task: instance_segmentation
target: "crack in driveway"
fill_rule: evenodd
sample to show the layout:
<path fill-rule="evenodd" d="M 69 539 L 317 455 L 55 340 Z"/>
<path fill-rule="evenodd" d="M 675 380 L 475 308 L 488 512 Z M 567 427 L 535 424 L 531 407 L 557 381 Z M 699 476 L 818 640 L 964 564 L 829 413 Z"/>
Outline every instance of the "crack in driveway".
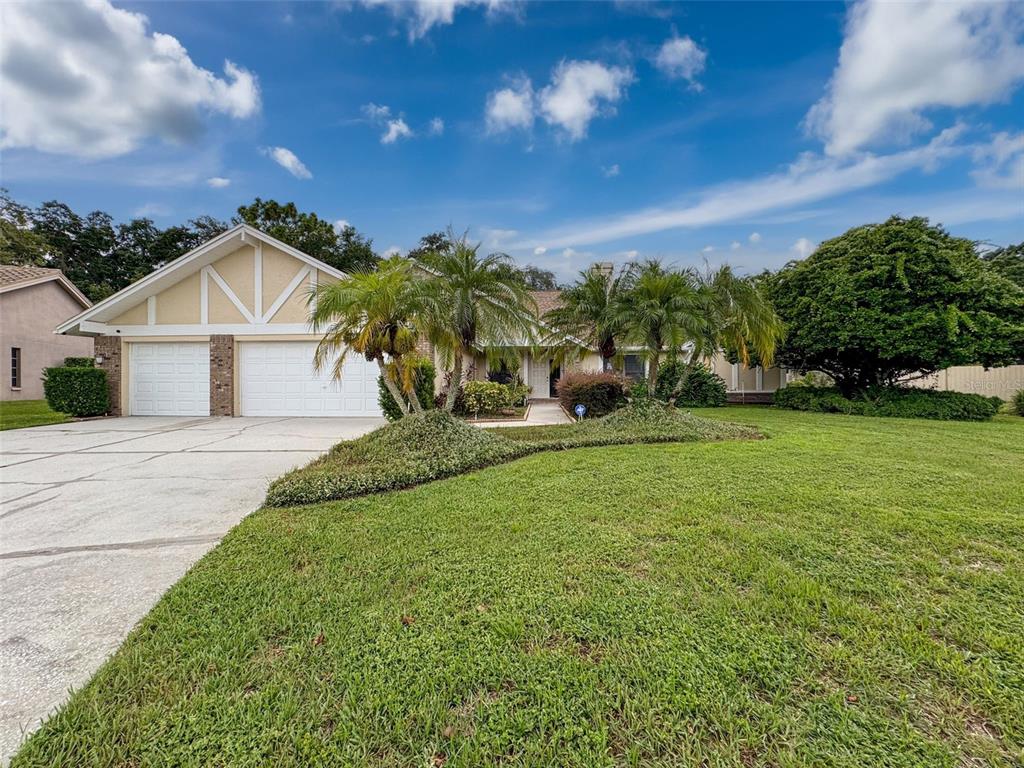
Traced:
<path fill-rule="evenodd" d="M 199 535 L 165 538 L 158 538 L 135 541 L 61 547 L 55 547 L 0 553 L 0 560 L 6 560 L 22 558 L 58 555 L 83 552 L 98 552 L 118 550 L 139 550 L 160 547 L 210 543 L 218 541 L 226 534 L 213 534 Z"/>

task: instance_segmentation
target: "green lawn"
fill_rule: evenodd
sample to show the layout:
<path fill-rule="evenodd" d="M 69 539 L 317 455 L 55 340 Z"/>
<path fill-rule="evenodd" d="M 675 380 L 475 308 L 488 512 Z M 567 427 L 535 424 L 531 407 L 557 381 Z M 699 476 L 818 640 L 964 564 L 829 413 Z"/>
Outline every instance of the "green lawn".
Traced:
<path fill-rule="evenodd" d="M 1024 751 L 1024 419 L 1002 415 L 988 423 L 946 423 L 732 408 L 701 414 L 756 425 L 770 439 L 592 448 L 545 453 L 413 489 L 310 507 L 262 510 L 248 518 L 168 593 L 88 686 L 30 740 L 13 765 L 450 766 L 506 765 L 599 766 L 949 766 L 1020 765 Z"/>
<path fill-rule="evenodd" d="M 0 401 L 0 430 L 4 430 L 61 423 L 71 420 L 69 415 L 52 411 L 45 400 L 34 400 L 32 401 Z"/>

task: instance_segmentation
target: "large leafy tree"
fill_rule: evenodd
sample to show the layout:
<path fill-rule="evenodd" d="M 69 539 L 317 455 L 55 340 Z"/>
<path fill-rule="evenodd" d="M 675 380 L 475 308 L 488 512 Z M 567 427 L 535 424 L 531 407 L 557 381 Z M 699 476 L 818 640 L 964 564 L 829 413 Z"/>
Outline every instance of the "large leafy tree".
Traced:
<path fill-rule="evenodd" d="M 14 201 L 5 190 L 0 190 L 0 264 L 17 265 L 46 266 L 48 250 L 46 240 L 32 227 L 32 210 Z"/>
<path fill-rule="evenodd" d="M 1020 243 L 998 248 L 982 254 L 982 258 L 992 270 L 1016 283 L 1019 287 L 1024 288 L 1024 243 Z"/>
<path fill-rule="evenodd" d="M 479 255 L 480 244 L 470 245 L 465 235 L 458 238 L 448 233 L 449 248 L 442 251 L 425 251 L 421 257 L 431 276 L 423 282 L 426 303 L 422 318 L 432 340 L 452 363 L 445 406 L 449 412 L 453 409 L 463 373 L 463 356 L 470 353 L 479 346 L 495 348 L 532 342 L 535 334 L 537 308 L 525 284 L 507 269 L 508 257 L 502 254 Z"/>
<path fill-rule="evenodd" d="M 372 241 L 363 237 L 348 224 L 338 233 L 332 223 L 321 218 L 315 213 L 301 212 L 293 202 L 284 203 L 256 198 L 251 204 L 239 207 L 233 223 L 246 223 L 293 247 L 342 271 L 349 272 L 370 270 L 376 265 L 377 258 L 372 249 Z"/>
<path fill-rule="evenodd" d="M 413 273 L 413 265 L 406 260 L 396 257 L 383 261 L 375 271 L 357 271 L 334 283 L 320 284 L 310 298 L 310 318 L 315 331 L 324 333 L 315 353 L 315 365 L 319 370 L 333 360 L 332 375 L 340 381 L 346 356 L 352 351 L 378 363 L 389 391 L 397 404 L 404 408 L 403 391 L 416 412 L 423 410 L 415 391 L 415 367 L 410 364 L 415 352 L 418 335 L 415 319 L 422 308 L 422 281 Z"/>
<path fill-rule="evenodd" d="M 1024 355 L 1024 290 L 983 265 L 971 241 L 955 237 L 924 219 L 893 217 L 883 223 L 858 227 L 822 244 L 809 258 L 789 264 L 769 279 L 769 294 L 788 331 L 786 338 L 775 359 L 786 367 L 804 371 L 818 370 L 830 375 L 847 395 L 877 385 L 890 385 L 909 375 L 925 374 L 954 365 L 975 364 L 998 366 L 1013 363 Z"/>
<path fill-rule="evenodd" d="M 565 289 L 561 295 L 561 305 L 545 313 L 543 320 L 550 327 L 560 343 L 567 344 L 566 339 L 575 339 L 590 347 L 596 348 L 601 355 L 605 368 L 620 354 L 619 343 L 624 331 L 624 317 L 619 307 L 626 289 L 622 273 L 617 274 L 609 270 L 591 269 L 581 272 L 576 282 Z"/>

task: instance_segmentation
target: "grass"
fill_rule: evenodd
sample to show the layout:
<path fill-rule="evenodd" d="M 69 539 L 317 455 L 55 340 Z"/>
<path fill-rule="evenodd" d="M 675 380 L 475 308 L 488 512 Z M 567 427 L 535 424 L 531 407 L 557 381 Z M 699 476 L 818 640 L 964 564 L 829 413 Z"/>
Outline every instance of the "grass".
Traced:
<path fill-rule="evenodd" d="M 44 400 L 24 401 L 0 401 L 0 430 L 4 430 L 63 423 L 72 420 L 69 415 L 53 411 Z"/>
<path fill-rule="evenodd" d="M 13 766 L 228 765 L 481 766 L 1012 766 L 1024 762 L 1024 420 L 1007 416 L 976 423 L 847 417 L 748 407 L 708 411 L 703 416 L 751 424 L 770 439 L 606 447 L 546 453 L 413 489 L 302 508 L 264 509 L 248 517 L 167 594 L 87 686 L 24 746 Z"/>
<path fill-rule="evenodd" d="M 269 507 L 323 502 L 412 486 L 512 460 L 535 452 L 589 446 L 649 442 L 674 442 L 758 437 L 756 430 L 700 418 L 652 405 L 626 408 L 608 416 L 562 429 L 546 427 L 514 431 L 511 440 L 504 429 L 484 431 L 437 409 L 418 416 L 409 416 L 360 438 L 338 444 L 327 455 L 278 479 L 269 487 L 266 502 Z"/>

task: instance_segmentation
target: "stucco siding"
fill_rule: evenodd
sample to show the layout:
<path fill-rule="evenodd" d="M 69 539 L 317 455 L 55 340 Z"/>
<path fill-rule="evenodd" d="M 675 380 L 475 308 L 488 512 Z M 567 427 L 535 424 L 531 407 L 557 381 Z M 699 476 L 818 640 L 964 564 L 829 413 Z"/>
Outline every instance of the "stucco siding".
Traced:
<path fill-rule="evenodd" d="M 147 323 L 148 317 L 147 301 L 143 301 L 110 321 L 111 325 L 142 325 Z"/>
<path fill-rule="evenodd" d="M 216 261 L 212 266 L 247 310 L 252 314 L 255 304 L 255 277 L 254 248 L 250 246 L 244 246 Z M 211 319 L 211 322 L 239 322 L 237 321 L 215 321 Z"/>
<path fill-rule="evenodd" d="M 61 336 L 51 333 L 57 325 L 82 311 L 84 307 L 55 282 L 51 281 L 0 294 L 0 376 L 0 400 L 38 400 L 44 397 L 41 378 L 43 369 L 62 364 L 64 358 L 70 356 L 92 356 L 94 343 L 89 337 Z M 21 350 L 21 390 L 11 388 L 11 351 L 15 346 Z"/>
<path fill-rule="evenodd" d="M 196 272 L 186 277 L 176 284 L 165 290 L 156 296 L 156 324 L 195 324 L 200 322 L 200 274 Z"/>
<path fill-rule="evenodd" d="M 909 382 L 911 386 L 979 394 L 986 396 L 997 396 L 1007 401 L 1019 390 L 1024 389 L 1024 364 L 986 370 L 981 366 L 958 366 L 943 370 L 925 378 Z"/>

